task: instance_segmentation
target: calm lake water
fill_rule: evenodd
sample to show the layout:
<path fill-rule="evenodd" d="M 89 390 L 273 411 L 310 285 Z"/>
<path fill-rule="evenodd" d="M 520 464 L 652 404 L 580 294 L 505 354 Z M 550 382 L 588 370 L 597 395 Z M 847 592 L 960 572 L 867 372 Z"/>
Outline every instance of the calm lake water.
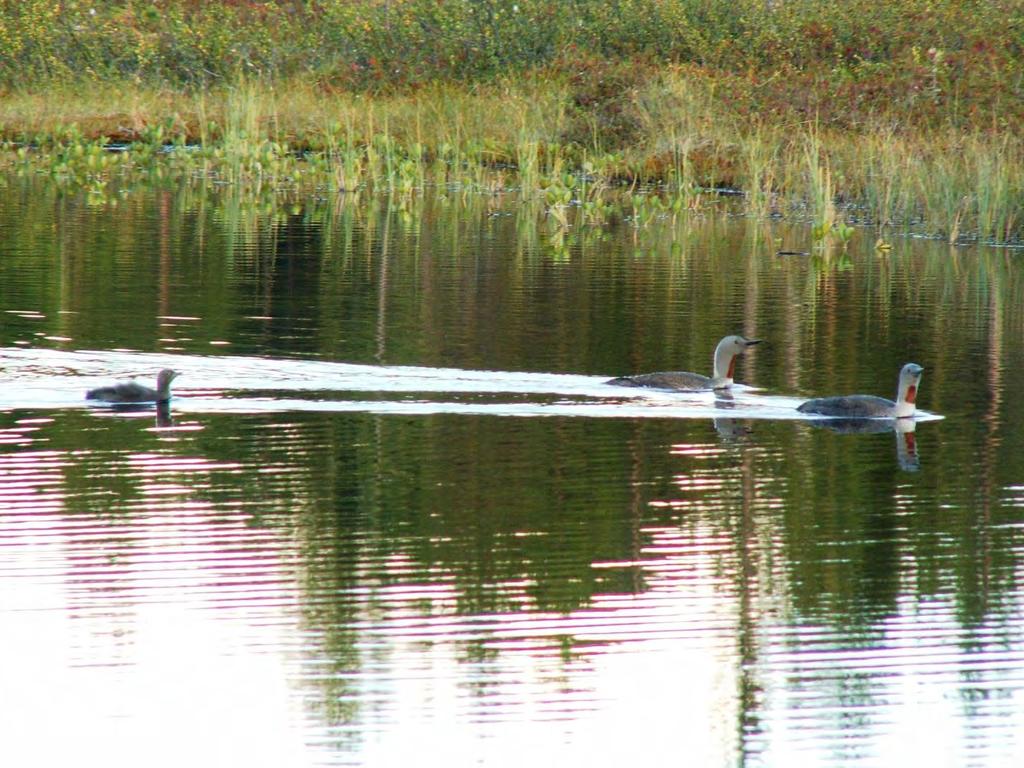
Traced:
<path fill-rule="evenodd" d="M 884 766 L 1024 766 L 1024 320 L 1024 253 L 892 237 L 892 251 L 874 251 L 875 232 L 859 229 L 846 258 L 775 257 L 776 250 L 809 248 L 807 228 L 717 216 L 562 231 L 514 196 L 434 192 L 405 199 L 242 199 L 226 188 L 139 189 L 107 204 L 11 176 L 0 184 L 0 765 L 20 766 Z M 804 397 L 864 391 L 892 398 L 900 365 L 911 360 L 925 366 L 918 406 L 942 419 L 920 419 L 912 431 L 847 434 L 798 417 L 793 407 Z M 602 384 L 608 376 L 667 369 L 709 371 L 716 340 L 734 331 L 766 340 L 738 363 L 735 398 L 636 392 Z M 86 406 L 85 389 L 169 366 L 182 372 L 169 413 Z"/>

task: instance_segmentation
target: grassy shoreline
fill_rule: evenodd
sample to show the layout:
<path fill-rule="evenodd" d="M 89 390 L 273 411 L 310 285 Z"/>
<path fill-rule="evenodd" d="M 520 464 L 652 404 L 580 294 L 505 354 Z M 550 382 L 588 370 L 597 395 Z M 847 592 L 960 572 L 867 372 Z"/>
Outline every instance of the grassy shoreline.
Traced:
<path fill-rule="evenodd" d="M 963 241 L 1018 245 L 1024 238 L 1024 15 L 1020 4 L 906 0 L 881 7 L 857 0 L 840 6 L 815 0 L 772 3 L 670 0 L 553 3 L 464 3 L 421 0 L 281 3 L 106 2 L 49 4 L 28 0 L 0 8 L 0 40 L 13 54 L 0 63 L 0 164 L 102 195 L 106 188 L 147 175 L 211 176 L 236 183 L 336 190 L 369 188 L 408 192 L 428 184 L 454 184 L 491 190 L 516 185 L 564 224 L 640 221 L 665 212 L 713 207 L 712 187 L 740 189 L 749 215 L 797 217 L 809 221 L 818 241 L 844 243 L 853 222 Z M 107 141 L 125 142 L 128 152 L 104 152 Z M 19 60 L 35 78 L 15 77 Z"/>

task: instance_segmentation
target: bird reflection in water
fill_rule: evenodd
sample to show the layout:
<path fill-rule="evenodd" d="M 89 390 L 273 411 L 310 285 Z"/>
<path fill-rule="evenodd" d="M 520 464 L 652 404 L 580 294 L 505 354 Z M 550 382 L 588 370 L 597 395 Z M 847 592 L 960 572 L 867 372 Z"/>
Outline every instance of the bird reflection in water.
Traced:
<path fill-rule="evenodd" d="M 916 446 L 916 422 L 913 418 L 876 419 L 855 418 L 851 419 L 837 418 L 813 419 L 807 422 L 816 427 L 821 427 L 842 434 L 873 434 L 894 431 L 896 439 L 897 460 L 900 468 L 905 471 L 917 471 L 920 467 Z"/>
<path fill-rule="evenodd" d="M 715 417 L 712 424 L 720 437 L 725 440 L 741 440 L 750 435 L 752 431 L 748 422 L 732 417 Z M 727 390 L 715 390 L 715 408 L 729 410 L 735 409 L 736 405 L 733 394 Z"/>
<path fill-rule="evenodd" d="M 141 418 L 148 414 L 153 414 L 155 418 L 155 427 L 160 428 L 172 427 L 174 423 L 169 403 L 165 401 L 157 403 L 127 403 L 109 404 L 101 409 L 97 408 L 93 411 L 98 415 L 116 415 L 134 418 Z"/>

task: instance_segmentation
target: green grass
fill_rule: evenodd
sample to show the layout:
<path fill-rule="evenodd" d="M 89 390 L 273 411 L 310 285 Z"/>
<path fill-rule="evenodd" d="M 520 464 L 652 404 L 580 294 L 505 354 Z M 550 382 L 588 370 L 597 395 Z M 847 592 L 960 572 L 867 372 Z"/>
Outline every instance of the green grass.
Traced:
<path fill-rule="evenodd" d="M 716 206 L 710 187 L 743 189 L 745 212 L 760 217 L 779 213 L 808 220 L 822 239 L 848 239 L 845 220 L 960 240 L 1007 243 L 1024 240 L 1024 45 L 1024 10 L 1019 3 L 906 0 L 890 4 L 798 0 L 769 4 L 759 0 L 639 0 L 508 3 L 494 2 L 331 0 L 297 3 L 94 2 L 58 4 L 29 0 L 0 6 L 0 140 L 9 142 L 0 164 L 83 188 L 97 199 L 154 178 L 199 176 L 280 191 L 376 189 L 406 195 L 430 184 L 493 192 L 516 185 L 559 227 L 643 221 Z M 128 142 L 128 152 L 104 152 L 104 141 Z"/>

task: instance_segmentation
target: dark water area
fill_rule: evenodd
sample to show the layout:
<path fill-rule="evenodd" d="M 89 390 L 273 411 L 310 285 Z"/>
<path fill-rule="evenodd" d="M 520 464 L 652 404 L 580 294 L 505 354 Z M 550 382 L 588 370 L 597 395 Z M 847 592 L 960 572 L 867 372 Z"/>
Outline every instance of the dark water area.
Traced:
<path fill-rule="evenodd" d="M 357 765 L 1019 766 L 1024 763 L 1024 391 L 1024 253 L 891 237 L 892 251 L 874 251 L 875 232 L 858 230 L 848 255 L 775 257 L 775 251 L 809 249 L 805 227 L 716 215 L 562 230 L 516 196 L 434 191 L 406 198 L 241 199 L 230 188 L 139 189 L 111 204 L 57 191 L 45 182 L 8 178 L 0 188 L 0 763 L 7 765 Z M 859 391 L 893 398 L 900 366 L 911 360 L 926 368 L 917 405 L 928 413 L 909 427 L 853 434 L 798 415 L 802 398 Z M 735 397 L 629 391 L 602 384 L 608 376 L 669 369 L 709 373 L 715 342 L 732 332 L 765 340 L 738 362 Z M 132 376 L 151 381 L 163 366 L 181 371 L 169 410 L 88 406 L 85 389 Z"/>

